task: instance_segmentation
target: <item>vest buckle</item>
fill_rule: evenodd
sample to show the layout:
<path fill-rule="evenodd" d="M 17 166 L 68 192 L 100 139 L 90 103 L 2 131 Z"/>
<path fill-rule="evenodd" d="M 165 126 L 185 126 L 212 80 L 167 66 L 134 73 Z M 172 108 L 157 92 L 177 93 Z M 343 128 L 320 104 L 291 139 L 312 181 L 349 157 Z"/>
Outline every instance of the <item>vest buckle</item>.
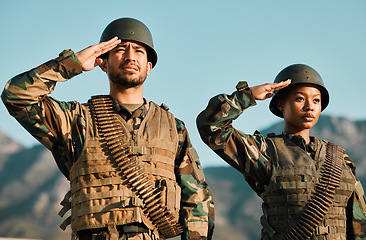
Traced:
<path fill-rule="evenodd" d="M 330 226 L 328 225 L 326 226 L 319 226 L 315 228 L 315 235 L 326 235 L 330 233 Z"/>
<path fill-rule="evenodd" d="M 146 147 L 144 146 L 131 146 L 131 154 L 134 155 L 146 155 L 147 151 Z"/>

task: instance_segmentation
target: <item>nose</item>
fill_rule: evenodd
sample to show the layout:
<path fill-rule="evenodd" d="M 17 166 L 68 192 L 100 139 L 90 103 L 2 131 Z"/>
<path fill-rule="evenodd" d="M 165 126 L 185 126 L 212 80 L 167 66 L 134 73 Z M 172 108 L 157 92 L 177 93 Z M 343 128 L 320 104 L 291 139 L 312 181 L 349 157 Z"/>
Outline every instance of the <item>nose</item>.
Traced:
<path fill-rule="evenodd" d="M 305 100 L 304 109 L 306 111 L 313 111 L 314 109 L 314 104 L 311 99 L 307 99 Z"/>
<path fill-rule="evenodd" d="M 131 46 L 130 44 L 128 47 L 126 47 L 123 58 L 124 58 L 125 61 L 132 61 L 132 62 L 136 61 L 135 55 L 132 47 Z"/>

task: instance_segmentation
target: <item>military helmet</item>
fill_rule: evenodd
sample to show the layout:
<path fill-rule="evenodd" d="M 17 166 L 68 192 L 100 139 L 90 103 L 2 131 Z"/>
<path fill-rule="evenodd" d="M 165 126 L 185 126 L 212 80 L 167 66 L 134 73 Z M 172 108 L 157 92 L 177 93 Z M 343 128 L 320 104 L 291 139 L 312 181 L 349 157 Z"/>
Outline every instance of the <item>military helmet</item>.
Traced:
<path fill-rule="evenodd" d="M 132 41 L 136 42 L 141 43 L 146 46 L 146 48 L 148 55 L 148 60 L 152 63 L 152 67 L 154 67 L 157 61 L 157 54 L 154 49 L 153 44 L 152 35 L 147 26 L 138 20 L 131 18 L 121 18 L 113 21 L 105 28 L 101 36 L 100 41 L 101 42 L 107 41 L 111 39 L 116 36 L 122 40 Z"/>
<path fill-rule="evenodd" d="M 282 112 L 277 107 L 277 101 L 279 97 L 283 94 L 288 87 L 298 84 L 309 83 L 317 85 L 317 86 L 321 93 L 321 97 L 322 111 L 326 108 L 329 102 L 329 94 L 325 86 L 321 77 L 318 72 L 309 66 L 302 64 L 295 64 L 287 67 L 280 72 L 275 78 L 274 83 L 277 83 L 291 79 L 290 85 L 282 89 L 274 91 L 274 95 L 271 100 L 269 107 L 271 112 L 277 116 L 283 118 Z"/>

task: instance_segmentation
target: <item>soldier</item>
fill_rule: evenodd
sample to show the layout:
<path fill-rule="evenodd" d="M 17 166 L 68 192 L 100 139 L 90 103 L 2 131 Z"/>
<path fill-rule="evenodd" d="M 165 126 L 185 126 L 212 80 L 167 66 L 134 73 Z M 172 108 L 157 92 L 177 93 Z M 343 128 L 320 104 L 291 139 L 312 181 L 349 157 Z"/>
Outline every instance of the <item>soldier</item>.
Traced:
<path fill-rule="evenodd" d="M 286 67 L 278 74 L 274 82 L 248 88 L 247 82 L 239 82 L 234 93 L 230 95 L 223 94 L 213 97 L 204 111 L 200 113 L 197 119 L 197 126 L 203 141 L 228 163 L 243 174 L 247 182 L 263 201 L 262 207 L 263 215 L 260 220 L 262 227 L 261 239 L 265 240 L 294 239 L 318 239 L 325 240 L 366 239 L 366 207 L 362 187 L 355 174 L 355 166 L 351 159 L 345 154 L 343 149 L 325 140 L 319 140 L 309 135 L 309 130 L 315 125 L 322 110 L 327 107 L 329 100 L 329 95 L 319 74 L 311 67 L 301 64 L 297 64 Z M 269 110 L 277 116 L 284 119 L 284 132 L 278 135 L 270 134 L 265 138 L 257 131 L 252 135 L 245 134 L 235 129 L 232 125 L 232 121 L 237 118 L 249 107 L 255 105 L 257 100 L 263 100 L 272 97 Z"/>
<path fill-rule="evenodd" d="M 169 112 L 166 105 L 160 106 L 143 98 L 143 84 L 157 60 L 150 31 L 142 22 L 131 18 L 120 18 L 110 23 L 101 35 L 100 43 L 86 48 L 76 53 L 70 50 L 63 51 L 58 58 L 49 61 L 29 71 L 16 76 L 7 83 L 1 97 L 9 112 L 38 140 L 51 151 L 59 168 L 70 181 L 71 191 L 65 197 L 60 215 L 71 209 L 71 215 L 62 225 L 62 229 L 71 223 L 72 239 L 88 240 L 95 239 L 163 239 L 179 235 L 184 239 L 212 239 L 214 218 L 213 198 L 210 189 L 206 183 L 197 153 L 192 146 L 184 123 Z M 85 71 L 90 71 L 98 65 L 108 76 L 110 85 L 110 95 L 93 96 L 85 105 L 75 101 L 69 102 L 59 101 L 47 95 L 53 91 L 57 82 L 63 82 Z"/>

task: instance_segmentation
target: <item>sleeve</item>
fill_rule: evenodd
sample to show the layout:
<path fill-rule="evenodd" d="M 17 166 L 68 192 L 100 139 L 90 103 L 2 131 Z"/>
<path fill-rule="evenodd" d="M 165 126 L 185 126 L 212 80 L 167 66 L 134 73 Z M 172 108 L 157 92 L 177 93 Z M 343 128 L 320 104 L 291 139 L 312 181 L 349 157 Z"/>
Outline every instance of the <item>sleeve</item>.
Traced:
<path fill-rule="evenodd" d="M 264 191 L 265 187 L 269 182 L 269 177 L 271 169 L 269 159 L 268 148 L 264 137 L 257 132 L 253 135 L 247 135 L 235 129 L 231 123 L 237 118 L 248 108 L 256 104 L 255 100 L 246 82 L 240 82 L 237 86 L 237 91 L 230 95 L 224 94 L 217 95 L 210 100 L 206 109 L 199 114 L 196 121 L 199 133 L 203 141 L 217 154 L 225 161 L 243 174 L 246 180 L 253 190 L 259 193 Z"/>
<path fill-rule="evenodd" d="M 366 240 L 366 201 L 363 188 L 361 183 L 357 177 L 356 178 L 356 182 L 353 194 L 349 200 L 346 211 L 347 219 L 347 239 Z M 347 164 L 351 167 L 353 172 L 355 176 L 356 176 L 355 171 L 355 167 L 354 163 L 350 160 L 348 156 L 346 156 L 346 162 L 348 158 L 348 162 L 352 164 Z"/>
<path fill-rule="evenodd" d="M 6 107 L 11 115 L 32 135 L 55 155 L 58 155 L 65 151 L 65 143 L 71 144 L 69 140 L 72 129 L 72 123 L 75 122 L 77 112 L 80 112 L 80 106 L 75 102 L 60 102 L 46 95 L 52 93 L 57 82 L 62 82 L 67 80 L 82 72 L 80 64 L 74 53 L 70 50 L 62 52 L 59 57 L 49 61 L 31 70 L 18 75 L 8 81 L 2 93 L 1 97 Z M 60 162 L 58 162 L 59 167 L 61 168 Z M 65 168 L 60 170 L 64 172 Z"/>
<path fill-rule="evenodd" d="M 191 143 L 186 129 L 183 122 L 177 119 L 176 120 L 179 138 L 179 148 L 176 160 L 176 171 L 177 181 L 181 188 L 181 204 L 180 217 L 179 221 L 183 227 L 182 239 L 188 240 L 197 239 L 212 239 L 214 228 L 214 205 L 213 198 L 210 187 L 208 185 L 205 180 L 204 174 L 197 154 Z"/>

